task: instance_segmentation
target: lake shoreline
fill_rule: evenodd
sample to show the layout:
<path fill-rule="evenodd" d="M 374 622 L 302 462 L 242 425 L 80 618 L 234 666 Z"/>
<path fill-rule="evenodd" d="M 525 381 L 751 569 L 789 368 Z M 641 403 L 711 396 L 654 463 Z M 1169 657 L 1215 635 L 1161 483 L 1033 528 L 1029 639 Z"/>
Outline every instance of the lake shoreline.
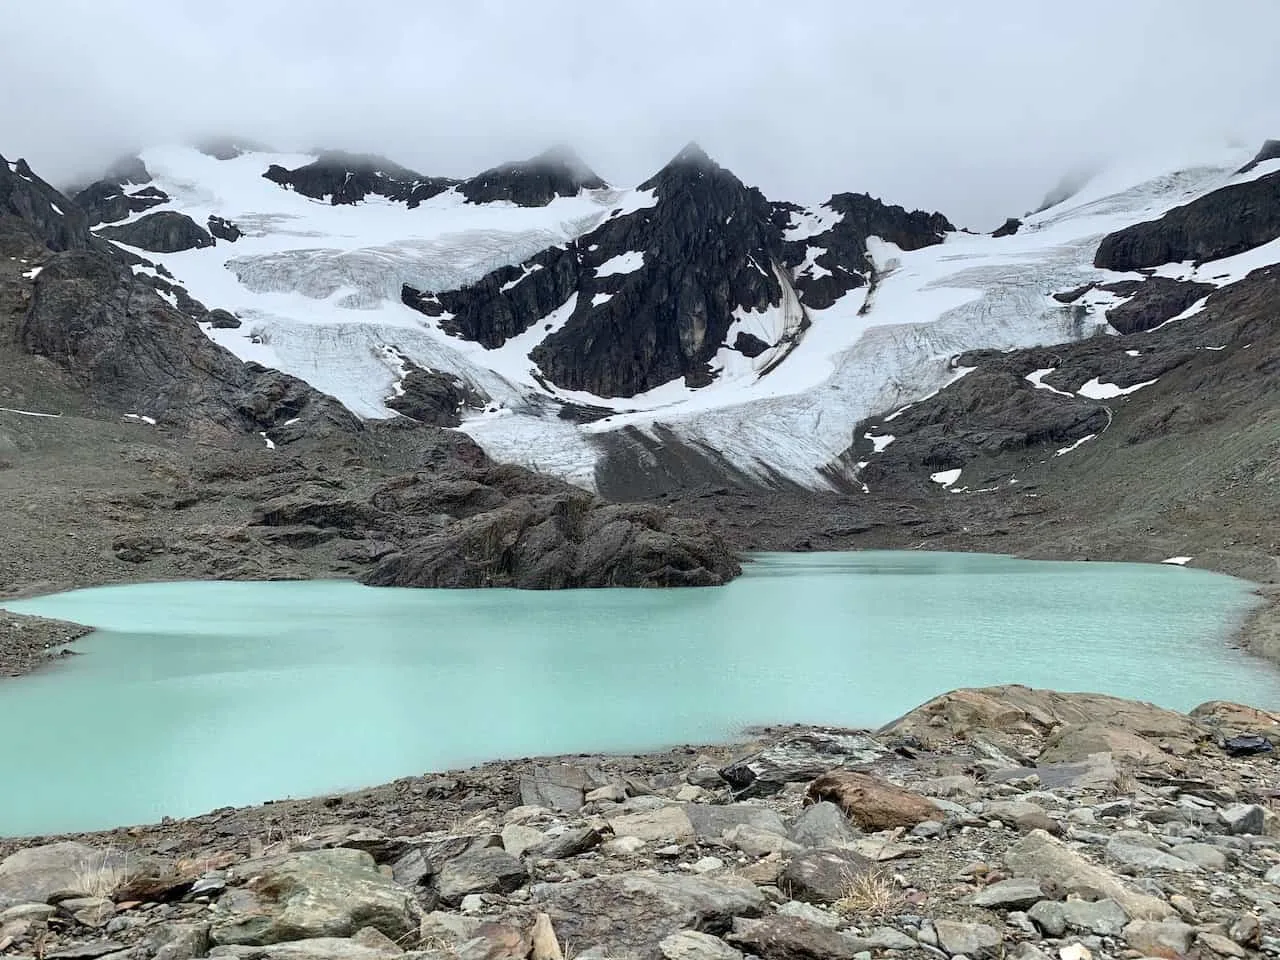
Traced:
<path fill-rule="evenodd" d="M 67 645 L 92 634 L 95 628 L 79 624 L 13 613 L 0 609 L 0 679 L 14 679 L 57 664 Z M 1280 666 L 1280 585 L 1256 582 L 1228 571 L 1236 565 L 1229 556 L 1219 558 L 1222 562 L 1191 569 L 1202 569 L 1241 580 L 1261 602 L 1239 622 L 1225 639 L 1225 647 L 1241 649 L 1275 666 Z M 124 577 L 118 578 L 85 577 L 64 583 L 34 582 L 0 592 L 0 604 L 93 587 L 190 582 L 203 578 L 172 577 Z M 1060 557 L 1009 552 L 992 554 L 1022 559 L 1063 562 L 1129 563 L 1142 562 L 1120 557 L 1098 557 L 1084 562 L 1073 556 Z M 349 580 L 353 578 L 318 569 L 312 577 L 259 578 L 268 582 L 275 580 Z M 924 553 L 988 553 L 950 545 L 948 549 L 909 551 Z M 773 551 L 741 550 L 739 556 L 757 552 L 774 552 L 803 554 L 829 551 Z M 835 552 L 865 552 L 871 548 L 830 551 Z"/>

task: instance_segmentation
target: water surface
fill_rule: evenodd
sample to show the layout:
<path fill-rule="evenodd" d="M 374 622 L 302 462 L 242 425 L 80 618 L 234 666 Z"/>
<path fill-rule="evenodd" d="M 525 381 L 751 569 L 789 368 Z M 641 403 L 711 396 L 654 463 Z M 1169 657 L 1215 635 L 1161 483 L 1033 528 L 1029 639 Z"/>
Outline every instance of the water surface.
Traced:
<path fill-rule="evenodd" d="M 764 554 L 728 587 L 696 590 L 442 591 L 376 589 L 340 582 L 194 582 L 98 588 L 12 603 L 8 609 L 92 624 L 100 630 L 74 647 L 83 654 L 35 675 L 0 684 L 0 835 L 101 828 L 288 796 L 305 796 L 493 759 L 563 752 L 626 751 L 727 738 L 747 724 L 778 722 L 878 725 L 948 688 L 1008 682 L 1119 694 L 1184 710 L 1215 697 L 1280 708 L 1280 673 L 1223 643 L 1252 603 L 1249 584 L 1203 571 L 1156 565 L 1034 562 L 965 553 Z"/>

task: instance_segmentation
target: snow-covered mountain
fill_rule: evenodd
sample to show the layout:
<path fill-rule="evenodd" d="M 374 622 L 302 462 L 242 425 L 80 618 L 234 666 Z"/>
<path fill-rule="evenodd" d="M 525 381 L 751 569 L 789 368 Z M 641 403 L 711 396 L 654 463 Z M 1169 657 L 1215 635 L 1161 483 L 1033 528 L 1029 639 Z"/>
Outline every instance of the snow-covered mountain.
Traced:
<path fill-rule="evenodd" d="M 1280 158 L 1233 149 L 1106 170 L 1069 197 L 986 236 L 957 230 L 940 214 L 907 211 L 860 194 L 839 194 L 814 210 L 770 200 L 691 146 L 636 189 L 613 189 L 562 148 L 461 181 L 420 175 L 381 158 L 168 147 L 149 150 L 76 194 L 100 234 L 150 262 L 133 269 L 179 286 L 166 293 L 181 310 L 192 298 L 226 313 L 195 313 L 207 335 L 242 358 L 298 376 L 366 419 L 408 415 L 458 425 L 497 459 L 530 465 L 591 487 L 612 458 L 641 471 L 671 446 L 702 452 L 746 476 L 816 488 L 843 482 L 830 468 L 854 444 L 853 426 L 874 414 L 903 407 L 966 375 L 954 358 L 977 349 L 1011 350 L 1142 328 L 1151 314 L 1149 276 L 1179 281 L 1177 308 L 1158 322 L 1198 309 L 1204 293 L 1280 259 L 1280 244 L 1262 223 L 1227 257 L 1167 240 L 1171 230 L 1136 227 L 1169 216 L 1174 230 L 1190 216 L 1174 210 L 1222 188 L 1246 184 L 1234 216 L 1249 224 L 1249 189 L 1271 190 Z"/>

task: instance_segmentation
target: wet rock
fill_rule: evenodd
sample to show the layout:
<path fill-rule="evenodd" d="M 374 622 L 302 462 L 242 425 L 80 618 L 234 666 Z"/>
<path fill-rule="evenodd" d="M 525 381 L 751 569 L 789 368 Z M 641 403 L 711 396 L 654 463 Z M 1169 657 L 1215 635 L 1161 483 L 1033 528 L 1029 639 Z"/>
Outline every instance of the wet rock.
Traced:
<path fill-rule="evenodd" d="M 970 902 L 977 906 L 993 909 L 1015 910 L 1024 909 L 1036 903 L 1044 898 L 1040 882 L 1034 878 L 1024 877 L 995 882 L 985 887 L 972 897 Z"/>
<path fill-rule="evenodd" d="M 793 825 L 789 835 L 794 842 L 806 847 L 817 847 L 840 846 L 854 840 L 861 833 L 851 825 L 849 820 L 839 806 L 829 801 L 821 801 L 807 807 Z"/>
<path fill-rule="evenodd" d="M 1042 831 L 1033 831 L 1011 846 L 1004 856 L 1006 865 L 1015 876 L 1034 877 L 1042 882 L 1054 882 L 1064 890 L 1087 889 L 1118 902 L 1132 918 L 1157 919 L 1169 916 L 1174 912 L 1169 905 L 1159 898 L 1140 893 L 1124 884 L 1118 876 L 1105 868 L 1091 863 L 1078 853 Z"/>
<path fill-rule="evenodd" d="M 526 882 L 527 876 L 520 861 L 502 849 L 488 847 L 471 850 L 445 862 L 435 877 L 434 885 L 444 903 L 457 906 L 468 894 L 493 892 L 506 893 L 517 889 Z"/>
<path fill-rule="evenodd" d="M 779 877 L 778 885 L 795 899 L 821 903 L 832 903 L 847 895 L 851 881 L 876 869 L 872 861 L 852 851 L 835 849 L 814 849 L 795 855 L 787 864 Z"/>
<path fill-rule="evenodd" d="M 732 917 L 758 917 L 765 907 L 764 897 L 753 883 L 739 878 L 722 876 L 704 877 L 638 871 L 630 873 L 555 884 L 541 884 L 533 889 L 533 900 L 547 911 L 564 943 L 589 944 L 604 956 L 633 956 L 652 959 L 662 956 L 659 944 L 669 935 L 691 927 L 711 934 L 728 930 Z"/>
<path fill-rule="evenodd" d="M 692 930 L 684 930 L 664 938 L 659 944 L 659 951 L 666 960 L 742 960 L 743 954 L 718 937 Z"/>
<path fill-rule="evenodd" d="M 295 854 L 275 861 L 242 863 L 240 873 L 253 879 L 251 884 L 222 896 L 210 934 L 214 944 L 258 946 L 311 937 L 346 937 L 365 926 L 373 926 L 395 940 L 415 928 L 417 907 L 409 892 L 379 872 L 371 855 L 362 851 L 341 848 Z"/>
<path fill-rule="evenodd" d="M 788 783 L 810 781 L 837 766 L 870 762 L 884 755 L 886 749 L 873 739 L 857 734 L 840 734 L 812 731 L 786 739 L 771 747 L 735 761 L 720 770 L 720 775 L 740 798 L 770 796 L 778 792 Z"/>
<path fill-rule="evenodd" d="M 933 802 L 924 797 L 869 774 L 837 769 L 818 778 L 809 786 L 806 796 L 815 802 L 827 800 L 836 803 L 862 830 L 875 831 L 904 827 L 909 828 L 923 821 L 935 819 L 939 816 L 939 809 Z"/>
<path fill-rule="evenodd" d="M 1194 927 L 1177 920 L 1154 921 L 1148 920 L 1133 920 L 1123 929 L 1123 936 L 1131 948 L 1140 951 L 1144 957 L 1160 957 L 1171 958 L 1183 956 L 1190 950 L 1196 932 Z"/>
<path fill-rule="evenodd" d="M 939 946 L 952 956 L 962 955 L 975 958 L 993 956 L 998 950 L 1002 941 L 999 931 L 987 924 L 940 919 L 933 922 L 934 929 L 937 935 Z"/>
<path fill-rule="evenodd" d="M 776 916 L 760 920 L 737 920 L 726 938 L 729 942 L 744 947 L 750 954 L 769 960 L 852 960 L 859 951 L 859 946 L 843 935 L 826 926 L 809 922 L 796 917 Z"/>

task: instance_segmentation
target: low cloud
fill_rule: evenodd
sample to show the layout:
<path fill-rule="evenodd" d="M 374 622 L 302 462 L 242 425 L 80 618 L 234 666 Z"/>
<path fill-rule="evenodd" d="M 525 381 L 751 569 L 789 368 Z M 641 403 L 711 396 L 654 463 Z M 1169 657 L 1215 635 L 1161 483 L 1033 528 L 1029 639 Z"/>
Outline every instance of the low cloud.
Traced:
<path fill-rule="evenodd" d="M 893 202 L 941 210 L 958 222 L 984 228 L 1031 208 L 1066 174 L 1120 153 L 1166 151 L 1176 163 L 1193 144 L 1231 139 L 1248 146 L 1280 133 L 1279 6 L 1272 0 L 1080 0 L 1066 5 L 984 0 L 960 4 L 892 4 L 829 0 L 645 0 L 546 0 L 534 5 L 492 0 L 366 0 L 362 2 L 258 0 L 178 0 L 146 5 L 130 0 L 45 0 L 6 9 L 0 48 L 5 93 L 0 103 L 0 154 L 26 157 L 46 176 L 63 182 L 90 174 L 118 153 L 151 143 L 230 132 L 292 149 L 330 146 L 384 153 L 424 173 L 462 175 L 568 141 L 607 179 L 626 186 L 643 179 L 691 139 L 771 197 L 813 202 L 839 190 L 869 191 Z"/>

